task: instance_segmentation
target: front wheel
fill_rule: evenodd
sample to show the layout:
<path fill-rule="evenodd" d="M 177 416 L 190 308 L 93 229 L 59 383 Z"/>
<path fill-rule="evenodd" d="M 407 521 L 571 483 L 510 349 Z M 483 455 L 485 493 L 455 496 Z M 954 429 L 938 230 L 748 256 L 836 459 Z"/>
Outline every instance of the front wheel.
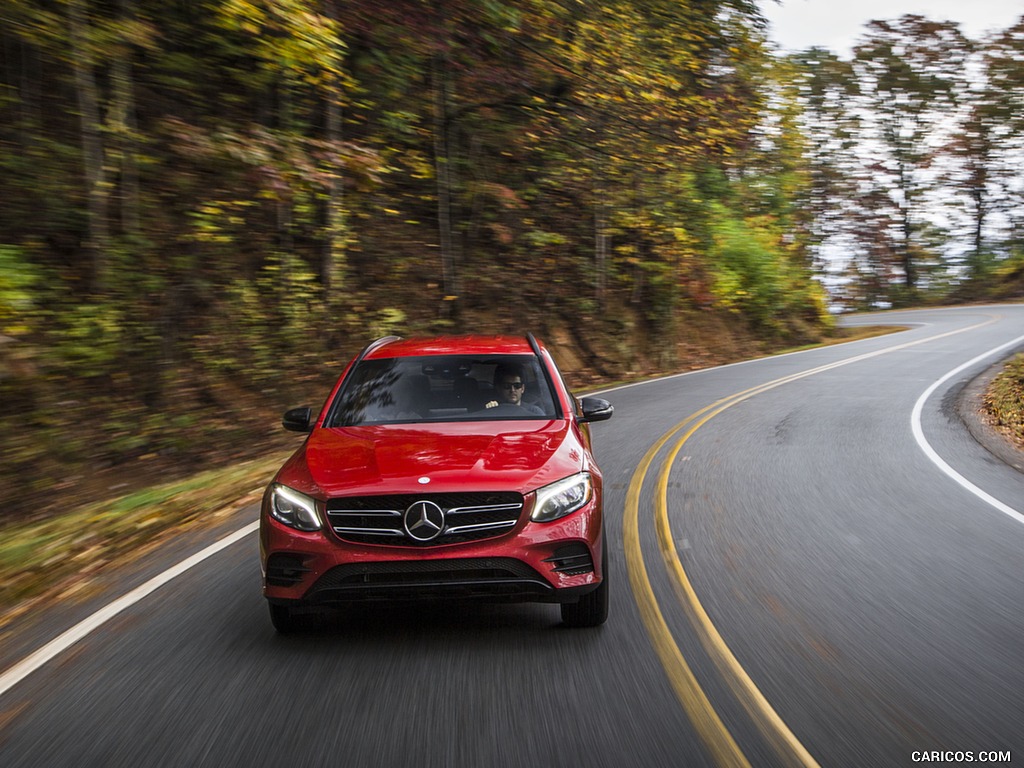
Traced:
<path fill-rule="evenodd" d="M 582 596 L 577 603 L 561 603 L 561 616 L 563 624 L 569 627 L 578 628 L 599 626 L 607 620 L 609 608 L 609 565 L 606 540 L 603 535 L 602 554 L 602 581 L 596 589 Z"/>
<path fill-rule="evenodd" d="M 269 603 L 269 609 L 271 622 L 278 633 L 287 634 L 295 632 L 302 628 L 306 625 L 301 620 L 300 615 L 292 608 L 286 605 Z"/>

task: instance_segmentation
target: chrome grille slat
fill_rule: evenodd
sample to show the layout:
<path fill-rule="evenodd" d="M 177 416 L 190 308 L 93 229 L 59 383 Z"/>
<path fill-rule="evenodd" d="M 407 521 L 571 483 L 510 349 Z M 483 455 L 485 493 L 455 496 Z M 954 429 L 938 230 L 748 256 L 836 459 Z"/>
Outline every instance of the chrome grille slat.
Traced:
<path fill-rule="evenodd" d="M 337 509 L 339 510 L 330 510 L 327 512 L 328 516 L 353 516 L 376 515 L 384 515 L 394 517 L 401 517 L 402 510 L 388 509 L 361 510 Z"/>
<path fill-rule="evenodd" d="M 483 523 L 471 525 L 457 526 L 451 526 L 446 528 L 444 534 L 456 534 L 481 531 L 506 529 L 514 526 L 517 521 L 505 521 L 493 523 Z"/>
<path fill-rule="evenodd" d="M 404 531 L 399 529 L 386 529 L 358 528 L 338 526 L 332 526 L 332 529 L 338 534 L 346 533 L 362 535 L 379 536 L 397 536 L 399 537 L 404 535 Z"/>
<path fill-rule="evenodd" d="M 519 510 L 522 508 L 522 504 L 504 504 L 502 505 L 486 505 L 467 507 L 454 508 L 447 510 L 446 514 L 450 515 L 454 515 L 470 513 L 493 512 Z"/>

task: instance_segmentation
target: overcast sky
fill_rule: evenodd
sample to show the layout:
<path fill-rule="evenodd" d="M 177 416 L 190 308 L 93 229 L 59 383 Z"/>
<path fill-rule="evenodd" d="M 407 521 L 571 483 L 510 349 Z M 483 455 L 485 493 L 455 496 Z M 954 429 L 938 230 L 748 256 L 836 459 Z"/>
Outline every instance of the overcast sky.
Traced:
<path fill-rule="evenodd" d="M 1006 29 L 1024 14 L 1024 2 L 1020 0 L 782 0 L 779 4 L 773 0 L 757 0 L 771 24 L 769 37 L 785 50 L 800 50 L 815 45 L 827 48 L 847 59 L 853 46 L 862 35 L 866 23 L 874 19 L 895 19 L 910 12 L 938 21 L 950 20 L 960 23 L 962 31 L 971 39 L 978 39 L 986 32 Z"/>

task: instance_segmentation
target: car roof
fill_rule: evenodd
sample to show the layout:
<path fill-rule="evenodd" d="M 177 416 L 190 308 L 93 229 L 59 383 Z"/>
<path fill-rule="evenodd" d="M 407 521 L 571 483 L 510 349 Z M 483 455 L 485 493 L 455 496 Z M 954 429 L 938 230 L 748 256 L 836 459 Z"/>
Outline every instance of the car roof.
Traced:
<path fill-rule="evenodd" d="M 364 359 L 378 359 L 398 357 L 435 355 L 466 354 L 476 355 L 485 354 L 535 354 L 527 336 L 495 335 L 462 335 L 460 336 L 443 336 L 427 338 L 392 339 L 382 340 L 373 344 L 366 354 Z M 543 350 L 543 345 L 538 343 Z"/>

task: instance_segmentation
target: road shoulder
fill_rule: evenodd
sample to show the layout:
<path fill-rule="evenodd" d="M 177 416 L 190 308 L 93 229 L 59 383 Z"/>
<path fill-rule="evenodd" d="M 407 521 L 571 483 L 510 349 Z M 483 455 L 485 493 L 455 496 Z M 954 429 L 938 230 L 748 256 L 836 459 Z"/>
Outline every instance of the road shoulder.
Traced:
<path fill-rule="evenodd" d="M 990 422 L 984 408 L 984 396 L 992 381 L 1003 369 L 1007 360 L 1013 357 L 1014 353 L 994 364 L 965 385 L 957 401 L 957 414 L 975 440 L 994 456 L 1018 471 L 1024 472 L 1024 453 L 1005 435 Z"/>

